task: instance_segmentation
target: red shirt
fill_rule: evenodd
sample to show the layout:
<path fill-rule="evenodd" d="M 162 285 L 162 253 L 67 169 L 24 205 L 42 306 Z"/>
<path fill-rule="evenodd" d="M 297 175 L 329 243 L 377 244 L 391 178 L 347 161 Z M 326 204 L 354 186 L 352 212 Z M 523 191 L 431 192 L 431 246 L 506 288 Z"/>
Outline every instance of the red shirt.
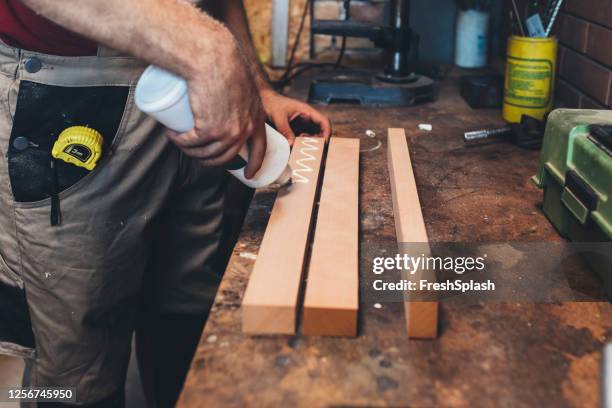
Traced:
<path fill-rule="evenodd" d="M 32 51 L 55 55 L 70 56 L 77 56 L 96 55 L 98 47 L 96 43 L 63 28 L 43 17 L 38 15 L 18 0 L 0 0 L 0 39 L 8 45 Z"/>

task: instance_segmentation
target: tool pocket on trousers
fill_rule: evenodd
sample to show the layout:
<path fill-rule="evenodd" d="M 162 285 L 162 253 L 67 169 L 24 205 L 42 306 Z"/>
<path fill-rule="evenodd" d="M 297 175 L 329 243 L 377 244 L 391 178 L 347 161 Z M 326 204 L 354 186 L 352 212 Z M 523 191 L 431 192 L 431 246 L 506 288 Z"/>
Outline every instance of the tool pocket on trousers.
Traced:
<path fill-rule="evenodd" d="M 54 144 L 61 132 L 73 126 L 82 126 L 96 130 L 102 135 L 100 164 L 109 153 L 117 137 L 126 109 L 130 88 L 125 86 L 65 87 L 42 84 L 29 81 L 21 81 L 16 104 L 12 130 L 7 151 L 9 174 L 13 196 L 17 202 L 30 203 L 44 200 L 71 187 L 91 173 L 88 169 L 52 157 L 51 152 Z"/>

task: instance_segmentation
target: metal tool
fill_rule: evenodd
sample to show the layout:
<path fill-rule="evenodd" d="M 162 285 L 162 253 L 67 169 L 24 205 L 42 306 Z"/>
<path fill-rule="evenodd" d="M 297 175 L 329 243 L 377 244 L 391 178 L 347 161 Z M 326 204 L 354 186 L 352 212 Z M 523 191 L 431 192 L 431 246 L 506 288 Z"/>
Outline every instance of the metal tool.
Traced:
<path fill-rule="evenodd" d="M 545 122 L 539 120 L 527 115 L 521 115 L 521 123 L 514 123 L 504 127 L 495 129 L 483 129 L 464 133 L 464 142 L 471 143 L 486 139 L 493 137 L 509 137 L 513 143 L 520 147 L 528 149 L 539 149 L 541 145 L 544 132 Z"/>
<path fill-rule="evenodd" d="M 495 129 L 484 129 L 473 131 L 471 131 L 464 133 L 464 142 L 472 142 L 478 140 L 486 139 L 490 137 L 506 135 L 510 134 L 512 132 L 512 128 L 509 126 L 501 128 Z"/>
<path fill-rule="evenodd" d="M 553 27 L 561 7 L 563 3 L 563 0 L 557 0 L 557 2 L 555 8 L 554 8 L 546 29 L 545 33 L 546 37 L 550 36 Z"/>

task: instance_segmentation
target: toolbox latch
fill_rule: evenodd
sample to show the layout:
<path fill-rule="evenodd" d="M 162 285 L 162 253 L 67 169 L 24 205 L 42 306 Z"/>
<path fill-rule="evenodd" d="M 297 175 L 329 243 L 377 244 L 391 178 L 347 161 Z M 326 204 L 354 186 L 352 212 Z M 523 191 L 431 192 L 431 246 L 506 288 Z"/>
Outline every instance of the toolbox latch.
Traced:
<path fill-rule="evenodd" d="M 592 139 L 609 155 L 612 155 L 612 125 L 589 125 L 588 129 Z"/>
<path fill-rule="evenodd" d="M 579 220 L 581 224 L 585 225 L 588 220 L 589 213 L 597 208 L 598 197 L 595 191 L 573 170 L 570 170 L 566 173 L 564 189 L 561 198 L 561 200 L 568 210 Z"/>

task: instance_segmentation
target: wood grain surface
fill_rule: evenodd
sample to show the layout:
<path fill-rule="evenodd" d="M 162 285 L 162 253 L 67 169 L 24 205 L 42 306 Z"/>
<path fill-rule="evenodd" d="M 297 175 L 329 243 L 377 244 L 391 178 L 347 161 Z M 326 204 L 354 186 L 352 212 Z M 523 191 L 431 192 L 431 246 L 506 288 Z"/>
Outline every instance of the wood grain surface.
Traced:
<path fill-rule="evenodd" d="M 297 137 L 289 160 L 293 171 L 293 183 L 289 186 L 280 189 L 276 198 L 259 251 L 242 303 L 242 331 L 251 334 L 293 334 L 296 329 L 296 317 L 306 251 L 311 228 L 312 216 L 325 144 L 324 139 L 311 137 Z"/>
<path fill-rule="evenodd" d="M 540 303 L 509 301 L 458 305 L 441 303 L 438 337 L 432 341 L 410 340 L 406 334 L 404 312 L 402 303 L 381 303 L 360 297 L 359 335 L 355 338 L 290 335 L 284 336 L 253 336 L 242 334 L 240 305 L 276 196 L 274 191 L 258 190 L 251 204 L 240 238 L 234 249 L 188 375 L 177 407 L 297 407 L 549 407 L 600 408 L 600 374 L 601 349 L 612 337 L 612 307 L 609 302 L 584 302 Z M 490 140 L 476 147 L 465 147 L 462 135 L 467 130 L 505 126 L 497 109 L 471 109 L 459 94 L 460 75 L 473 75 L 473 71 L 452 69 L 447 78 L 438 82 L 439 92 L 436 102 L 405 108 L 369 108 L 343 104 L 320 107 L 332 120 L 336 137 L 360 138 L 360 286 L 371 285 L 375 278 L 371 271 L 372 259 L 396 247 L 396 235 L 387 162 L 387 129 L 392 126 L 404 128 L 407 135 L 429 243 L 513 241 L 559 243 L 564 242 L 541 211 L 542 193 L 530 180 L 538 168 L 539 152 L 522 149 L 505 140 Z M 582 285 L 597 279 L 590 270 L 573 270 L 572 279 Z M 306 98 L 310 81 L 306 75 L 291 91 L 294 97 Z M 434 125 L 429 133 L 418 129 L 420 122 Z"/>
<path fill-rule="evenodd" d="M 388 152 L 387 156 L 393 202 L 393 208 L 397 239 L 401 250 L 402 245 L 408 242 L 409 246 L 404 246 L 404 250 L 414 252 L 409 255 L 417 256 L 429 253 L 428 237 L 422 213 L 419 197 L 404 129 L 393 128 L 388 130 Z M 438 315 L 438 303 L 434 301 L 406 301 L 404 306 L 408 335 L 412 338 L 433 338 L 437 337 Z M 435 280 L 435 275 L 421 270 L 408 278 L 417 282 L 421 279 Z"/>
<path fill-rule="evenodd" d="M 309 335 L 342 336 L 357 336 L 357 320 L 359 301 L 359 264 L 358 231 L 359 157 L 360 139 L 337 138 L 333 137 L 330 142 L 327 156 L 313 243 L 305 294 L 302 333 Z"/>

